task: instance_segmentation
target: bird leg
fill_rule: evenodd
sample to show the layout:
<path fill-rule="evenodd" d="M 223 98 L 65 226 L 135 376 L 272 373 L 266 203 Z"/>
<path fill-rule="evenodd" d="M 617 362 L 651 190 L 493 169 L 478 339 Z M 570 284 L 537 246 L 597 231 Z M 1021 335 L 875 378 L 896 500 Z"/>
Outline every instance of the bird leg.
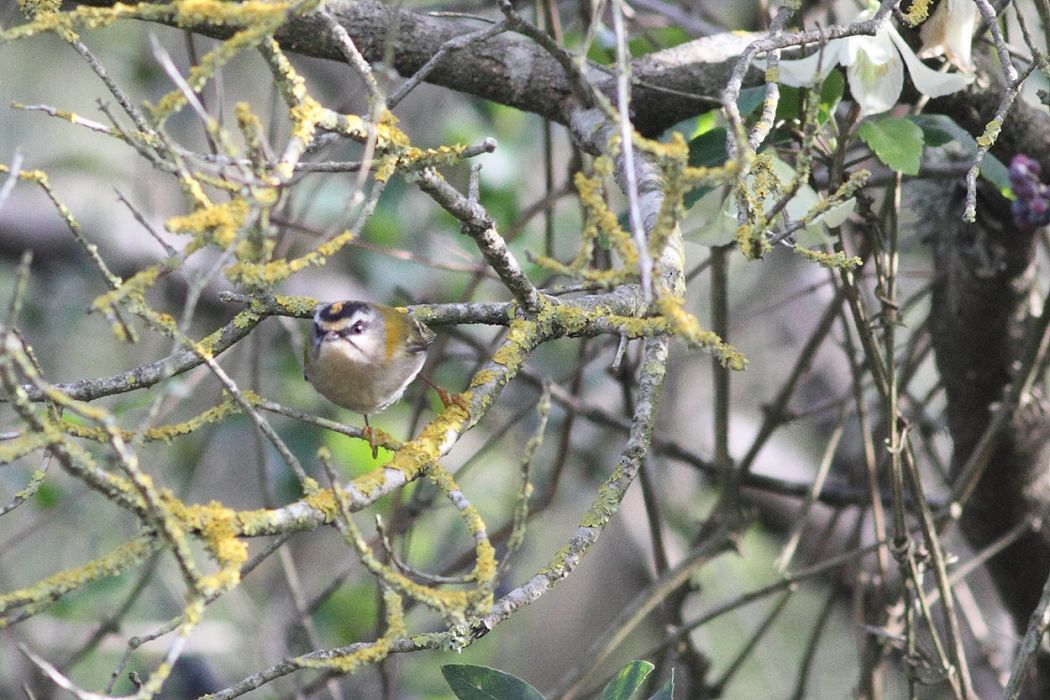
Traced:
<path fill-rule="evenodd" d="M 375 433 L 370 426 L 367 414 L 362 414 L 365 422 L 364 435 L 371 447 L 373 460 L 378 459 L 378 446 Z"/>

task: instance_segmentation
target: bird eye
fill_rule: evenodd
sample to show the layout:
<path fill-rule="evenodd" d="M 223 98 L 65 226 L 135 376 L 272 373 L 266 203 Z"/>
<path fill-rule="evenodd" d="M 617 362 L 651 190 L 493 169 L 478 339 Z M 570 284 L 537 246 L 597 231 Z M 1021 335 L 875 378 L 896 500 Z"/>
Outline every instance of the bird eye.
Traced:
<path fill-rule="evenodd" d="M 356 321 L 351 327 L 351 333 L 355 335 L 362 333 L 364 329 L 365 325 L 363 321 Z"/>

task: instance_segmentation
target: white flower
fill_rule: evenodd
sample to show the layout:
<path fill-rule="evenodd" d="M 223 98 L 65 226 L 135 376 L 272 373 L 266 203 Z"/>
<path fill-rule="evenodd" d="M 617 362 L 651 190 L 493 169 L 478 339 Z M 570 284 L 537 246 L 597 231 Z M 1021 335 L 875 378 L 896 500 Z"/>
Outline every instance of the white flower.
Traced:
<path fill-rule="evenodd" d="M 950 62 L 964 72 L 974 72 L 974 67 L 971 59 L 972 37 L 978 16 L 978 9 L 972 0 L 945 0 L 938 7 L 932 16 L 923 24 L 920 35 L 924 44 L 919 54 L 922 59 L 944 54 Z"/>
<path fill-rule="evenodd" d="M 925 66 L 902 38 L 890 22 L 886 22 L 875 36 L 854 36 L 828 41 L 821 51 L 800 60 L 780 60 L 778 82 L 795 87 L 807 87 L 819 84 L 836 65 L 840 64 L 846 67 L 851 94 L 860 107 L 862 117 L 887 111 L 898 102 L 903 85 L 904 64 L 907 68 L 912 80 L 919 92 L 931 97 L 938 97 L 963 89 L 974 76 L 955 73 L 940 73 Z M 867 10 L 857 17 L 858 22 L 874 16 L 874 10 Z M 968 4 L 970 0 L 956 0 Z"/>

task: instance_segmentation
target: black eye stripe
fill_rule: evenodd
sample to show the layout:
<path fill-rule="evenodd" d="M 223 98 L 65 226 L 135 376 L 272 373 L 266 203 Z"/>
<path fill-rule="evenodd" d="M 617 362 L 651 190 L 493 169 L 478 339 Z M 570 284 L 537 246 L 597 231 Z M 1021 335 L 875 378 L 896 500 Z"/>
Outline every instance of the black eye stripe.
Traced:
<path fill-rule="evenodd" d="M 346 338 L 353 336 L 360 335 L 369 325 L 363 321 L 358 321 L 349 326 L 345 326 L 335 331 L 340 337 Z"/>

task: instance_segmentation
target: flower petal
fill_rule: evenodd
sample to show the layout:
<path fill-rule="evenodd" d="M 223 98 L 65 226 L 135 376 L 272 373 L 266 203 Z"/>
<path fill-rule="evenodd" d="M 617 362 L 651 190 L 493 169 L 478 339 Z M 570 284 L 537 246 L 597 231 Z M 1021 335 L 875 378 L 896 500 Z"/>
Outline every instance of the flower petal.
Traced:
<path fill-rule="evenodd" d="M 889 60 L 879 63 L 872 61 L 867 51 L 863 50 L 857 53 L 855 61 L 848 68 L 847 75 L 852 97 L 861 108 L 861 117 L 888 111 L 898 102 L 903 85 L 903 66 L 899 53 L 895 51 Z"/>
<path fill-rule="evenodd" d="M 963 70 L 970 72 L 974 71 L 971 57 L 973 33 L 979 14 L 976 5 L 970 0 L 947 0 L 948 12 L 944 42 L 946 53 L 949 59 Z"/>
<path fill-rule="evenodd" d="M 831 207 L 820 217 L 816 220 L 821 220 L 830 228 L 836 228 L 845 222 L 853 212 L 857 203 L 856 198 L 852 197 L 844 201 Z"/>
<path fill-rule="evenodd" d="M 842 63 L 846 66 L 852 65 L 860 54 L 864 54 L 867 60 L 874 64 L 883 64 L 895 58 L 896 50 L 884 27 L 879 33 L 873 36 L 863 35 L 853 36 L 846 39 L 846 51 Z"/>
<path fill-rule="evenodd" d="M 845 47 L 845 39 L 837 39 L 827 42 L 822 51 L 818 51 L 812 55 L 802 59 L 790 60 L 780 60 L 778 66 L 778 82 L 793 87 L 809 87 L 820 84 L 840 61 Z"/>
<path fill-rule="evenodd" d="M 913 83 L 918 91 L 930 97 L 940 97 L 965 88 L 974 78 L 974 74 L 948 73 L 942 73 L 931 69 L 923 64 L 895 29 L 889 28 L 889 37 L 897 47 L 906 64 Z"/>
<path fill-rule="evenodd" d="M 965 72 L 974 72 L 971 56 L 972 52 L 972 37 L 978 14 L 977 6 L 970 0 L 944 0 L 929 20 L 923 24 L 920 35 L 924 44 L 918 55 L 922 58 L 928 58 L 945 54 L 950 62 Z"/>

